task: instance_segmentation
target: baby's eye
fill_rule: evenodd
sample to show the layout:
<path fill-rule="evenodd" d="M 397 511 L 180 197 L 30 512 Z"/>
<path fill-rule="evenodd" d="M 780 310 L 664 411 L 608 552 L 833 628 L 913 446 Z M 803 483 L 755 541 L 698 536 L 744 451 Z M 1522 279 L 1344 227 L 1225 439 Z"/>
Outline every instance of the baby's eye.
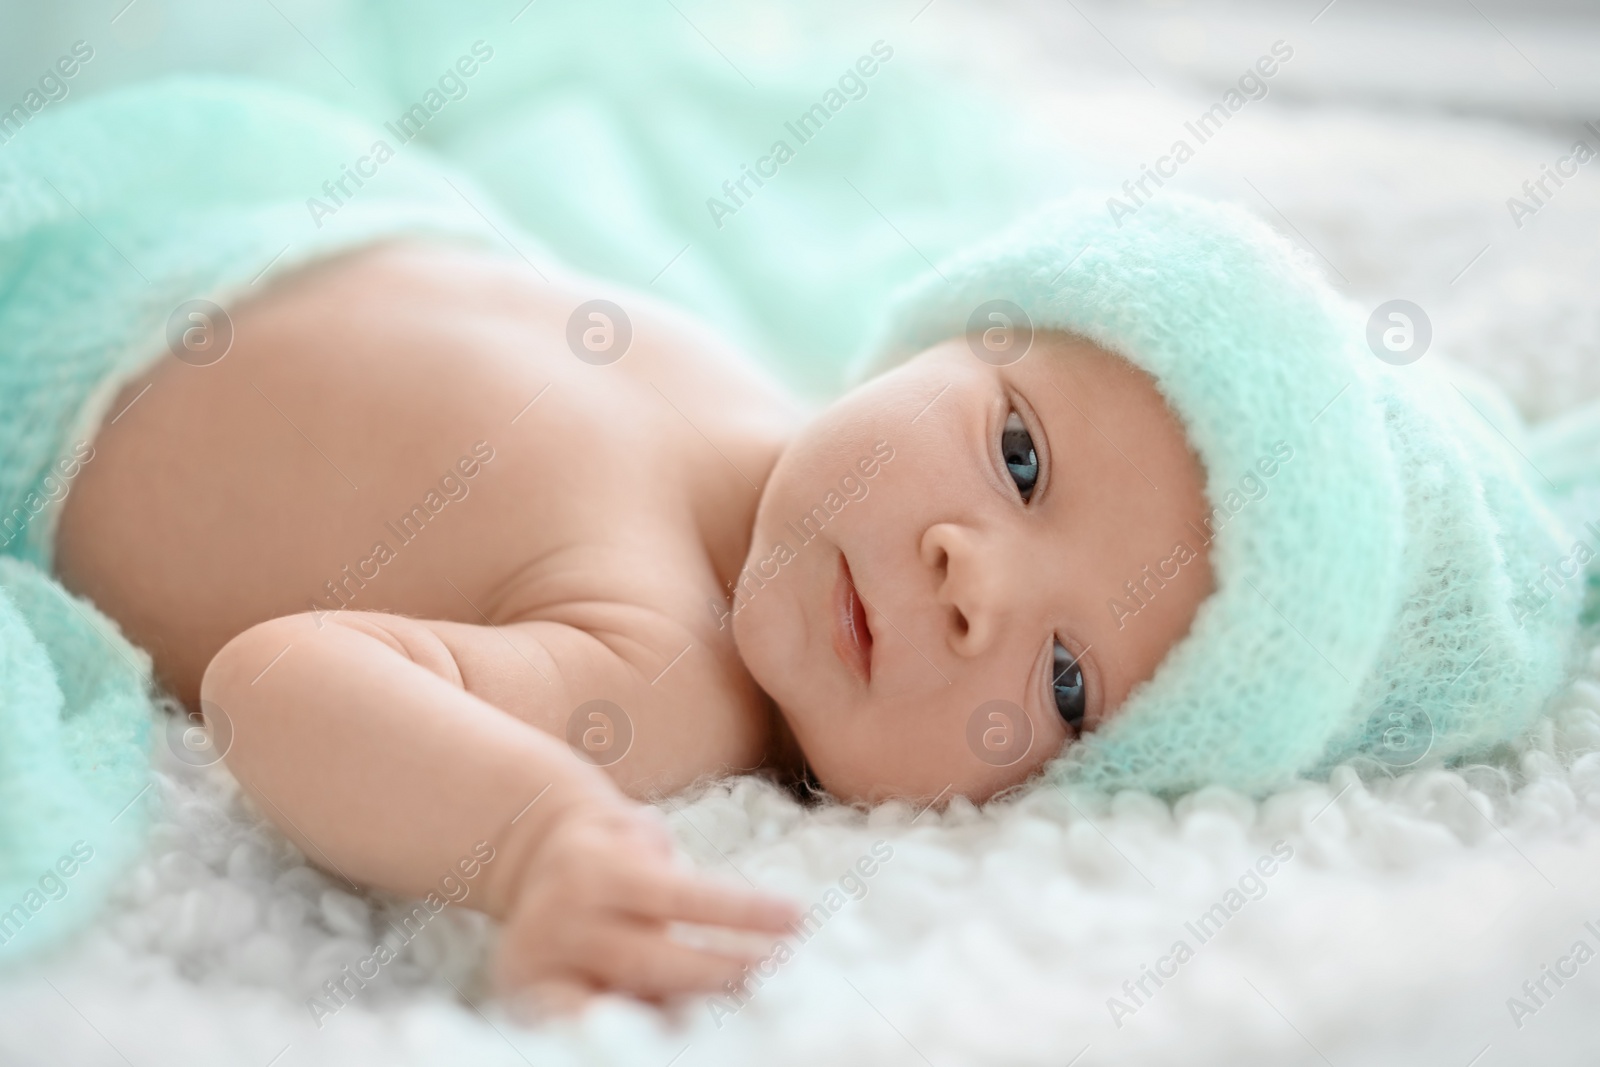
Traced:
<path fill-rule="evenodd" d="M 1077 659 L 1061 645 L 1059 641 L 1055 641 L 1053 649 L 1052 694 L 1058 712 L 1074 734 L 1081 733 L 1086 709 L 1085 687 L 1081 669 Z"/>
<path fill-rule="evenodd" d="M 1018 414 L 1013 410 L 1008 416 L 1003 428 L 1001 438 L 1001 451 L 1003 460 L 1024 501 L 1029 501 L 1038 477 L 1039 466 L 1032 438 Z"/>

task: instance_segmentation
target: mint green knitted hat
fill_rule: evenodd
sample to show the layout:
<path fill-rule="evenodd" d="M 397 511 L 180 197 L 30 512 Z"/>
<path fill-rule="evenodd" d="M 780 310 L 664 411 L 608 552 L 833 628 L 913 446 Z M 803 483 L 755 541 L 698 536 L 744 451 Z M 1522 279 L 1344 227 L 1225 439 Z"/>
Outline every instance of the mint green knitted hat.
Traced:
<path fill-rule="evenodd" d="M 1020 305 L 1035 328 L 1071 332 L 1122 356 L 1152 375 L 1206 469 L 1216 590 L 1199 608 L 1191 629 L 1108 723 L 1065 750 L 1047 769 L 1060 780 L 1109 789 L 1135 787 L 1169 795 L 1215 782 L 1258 794 L 1298 776 L 1323 776 L 1337 763 L 1365 756 L 1374 770 L 1477 757 L 1529 727 L 1562 682 L 1576 645 L 1581 581 L 1553 584 L 1545 568 L 1570 555 L 1574 539 L 1534 489 L 1539 476 L 1517 452 L 1518 421 L 1495 394 L 1437 371 L 1438 358 L 1392 367 L 1367 347 L 1365 316 L 1331 290 L 1305 255 L 1242 210 L 1166 192 L 1130 217 L 1113 220 L 1102 197 L 1083 195 L 1058 203 L 949 262 L 901 292 L 864 369 L 878 371 L 966 330 L 975 308 L 996 298 Z M 1267 495 L 1247 498 L 1239 487 L 1263 483 Z"/>

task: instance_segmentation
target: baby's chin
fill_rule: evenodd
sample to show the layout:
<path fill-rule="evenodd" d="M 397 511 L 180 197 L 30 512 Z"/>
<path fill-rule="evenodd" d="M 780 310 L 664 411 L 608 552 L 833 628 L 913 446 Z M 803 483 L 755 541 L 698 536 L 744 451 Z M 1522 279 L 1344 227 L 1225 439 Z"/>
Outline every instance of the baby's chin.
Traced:
<path fill-rule="evenodd" d="M 790 721 L 783 678 L 782 641 L 774 638 L 772 612 L 762 610 L 763 606 L 753 598 L 746 605 L 730 613 L 729 620 L 733 642 L 741 661 L 755 683 L 775 706 L 787 729 Z"/>
<path fill-rule="evenodd" d="M 786 691 L 785 679 L 797 669 L 792 660 L 796 650 L 807 646 L 792 584 L 799 577 L 793 570 L 794 564 L 780 566 L 769 559 L 776 537 L 758 522 L 752 538 L 751 549 L 734 579 L 735 585 L 724 592 L 734 644 L 746 668 L 763 691 L 780 703 L 793 696 Z M 762 579 L 763 573 L 770 575 L 775 566 L 779 573 Z"/>

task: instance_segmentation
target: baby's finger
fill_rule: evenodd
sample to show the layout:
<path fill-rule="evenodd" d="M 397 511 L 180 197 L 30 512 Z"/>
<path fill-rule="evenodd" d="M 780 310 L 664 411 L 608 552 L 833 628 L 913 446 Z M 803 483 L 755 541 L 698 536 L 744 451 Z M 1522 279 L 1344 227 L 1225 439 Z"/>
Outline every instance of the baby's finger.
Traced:
<path fill-rule="evenodd" d="M 777 932 L 783 932 L 800 916 L 800 909 L 792 902 L 758 892 L 723 884 L 677 871 L 648 868 L 628 872 L 629 899 L 625 906 L 636 914 L 656 919 Z"/>
<path fill-rule="evenodd" d="M 680 945 L 659 932 L 613 927 L 597 938 L 590 964 L 594 974 L 606 987 L 619 989 L 646 998 L 658 999 L 679 994 L 720 990 L 730 981 L 740 981 L 747 961 Z"/>
<path fill-rule="evenodd" d="M 748 930 L 673 921 L 667 924 L 666 930 L 669 938 L 687 946 L 728 956 L 742 958 L 752 963 L 772 953 L 779 940 L 772 932 L 764 933 Z"/>
<path fill-rule="evenodd" d="M 654 854 L 660 857 L 672 857 L 674 849 L 672 832 L 664 816 L 659 809 L 649 805 L 638 805 L 631 810 L 634 831 Z"/>
<path fill-rule="evenodd" d="M 598 991 L 587 983 L 566 979 L 546 979 L 505 993 L 502 998 L 503 1006 L 513 1019 L 525 1025 L 536 1025 L 557 1017 L 569 1017 L 579 1015 Z"/>

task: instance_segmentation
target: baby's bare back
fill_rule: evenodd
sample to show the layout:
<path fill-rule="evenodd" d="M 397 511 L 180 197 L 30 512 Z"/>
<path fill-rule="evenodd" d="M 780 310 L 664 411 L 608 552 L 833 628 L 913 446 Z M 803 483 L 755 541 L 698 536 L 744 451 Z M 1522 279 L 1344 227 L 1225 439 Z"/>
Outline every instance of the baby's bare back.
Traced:
<path fill-rule="evenodd" d="M 720 987 L 754 958 L 674 941 L 672 922 L 719 923 L 772 934 L 795 916 L 791 906 L 678 871 L 668 838 L 628 798 L 675 790 L 703 774 L 758 766 L 771 741 L 764 702 L 706 604 L 744 561 L 759 484 L 775 460 L 782 409 L 701 330 L 654 302 L 579 282 L 546 282 L 524 264 L 442 246 L 373 248 L 302 273 L 233 311 L 234 347 L 204 368 L 166 357 L 120 396 L 63 511 L 56 561 L 64 582 L 92 598 L 153 654 L 161 679 L 204 717 L 238 782 L 285 834 L 334 875 L 408 895 L 428 894 L 444 875 L 466 879 L 464 902 L 506 922 L 495 972 L 501 987 L 619 988 L 649 996 Z M 621 361 L 595 366 L 567 348 L 568 322 L 588 299 L 626 300 L 634 337 Z M 565 729 L 594 700 L 616 701 L 628 741 L 593 758 Z"/>
<path fill-rule="evenodd" d="M 153 655 L 161 681 L 193 708 L 208 662 L 227 641 L 263 620 L 304 612 L 366 611 L 484 626 L 542 617 L 627 641 L 642 670 L 665 666 L 690 640 L 704 647 L 675 667 L 705 705 L 749 685 L 718 681 L 739 674 L 729 635 L 708 625 L 707 599 L 720 593 L 713 557 L 736 542 L 740 503 L 733 500 L 728 545 L 706 545 L 696 512 L 745 484 L 707 442 L 730 454 L 750 454 L 748 435 L 726 413 L 774 403 L 749 376 L 733 372 L 687 319 L 625 295 L 633 336 L 624 359 L 606 366 L 578 360 L 567 344 L 569 318 L 597 289 L 579 282 L 546 283 L 519 261 L 447 246 L 377 247 L 309 268 L 232 310 L 234 341 L 224 359 L 202 368 L 165 356 L 116 400 L 64 510 L 58 537 L 58 570 L 69 587 L 90 597 Z M 538 725 L 557 732 L 570 709 L 547 708 Z"/>

